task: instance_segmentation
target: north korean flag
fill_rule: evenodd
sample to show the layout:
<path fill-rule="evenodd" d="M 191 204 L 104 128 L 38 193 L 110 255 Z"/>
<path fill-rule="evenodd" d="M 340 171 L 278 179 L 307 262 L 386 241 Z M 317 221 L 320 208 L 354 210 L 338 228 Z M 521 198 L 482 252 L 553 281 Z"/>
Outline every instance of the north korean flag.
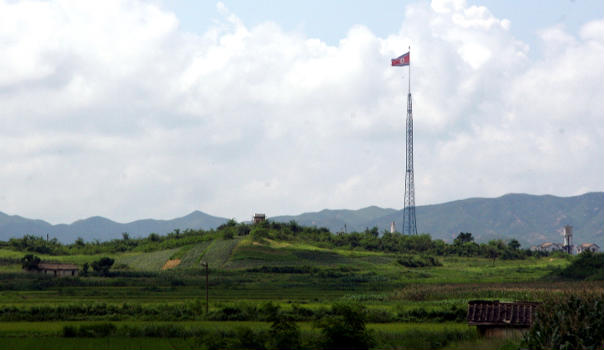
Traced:
<path fill-rule="evenodd" d="M 408 52 L 402 55 L 397 58 L 391 59 L 392 66 L 406 66 L 410 64 L 410 53 Z"/>

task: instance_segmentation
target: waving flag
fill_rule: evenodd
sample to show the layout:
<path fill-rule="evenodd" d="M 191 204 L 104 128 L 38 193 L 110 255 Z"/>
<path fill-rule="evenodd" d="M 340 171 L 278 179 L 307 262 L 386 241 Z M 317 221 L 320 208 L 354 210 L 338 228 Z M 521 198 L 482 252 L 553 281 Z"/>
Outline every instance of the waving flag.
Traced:
<path fill-rule="evenodd" d="M 392 66 L 406 66 L 410 64 L 410 53 L 408 52 L 402 55 L 397 58 L 391 59 Z"/>

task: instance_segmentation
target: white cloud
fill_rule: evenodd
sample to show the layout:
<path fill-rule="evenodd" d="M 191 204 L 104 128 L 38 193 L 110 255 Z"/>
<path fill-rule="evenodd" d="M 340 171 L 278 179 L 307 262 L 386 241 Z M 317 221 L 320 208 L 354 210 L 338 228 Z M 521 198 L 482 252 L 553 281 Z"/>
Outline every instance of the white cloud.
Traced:
<path fill-rule="evenodd" d="M 496 18 L 486 7 L 467 6 L 464 1 L 434 1 L 431 6 L 421 3 L 408 7 L 400 32 L 381 39 L 364 26 L 354 26 L 335 47 L 318 39 L 284 31 L 270 21 L 249 28 L 222 4 L 217 5 L 221 18 L 203 35 L 181 32 L 176 17 L 153 4 L 131 1 L 103 2 L 0 2 L 0 177 L 0 207 L 1 211 L 62 222 L 98 214 L 123 221 L 146 217 L 170 218 L 198 209 L 218 215 L 243 219 L 258 211 L 273 215 L 331 208 L 356 208 L 373 204 L 400 208 L 402 204 L 404 153 L 404 116 L 407 69 L 389 68 L 389 60 L 412 46 L 417 201 L 420 205 L 473 196 L 492 196 L 512 192 L 548 193 L 567 195 L 604 188 L 602 103 L 604 43 L 601 21 L 586 24 L 577 38 L 558 26 L 540 32 L 545 54 L 534 62 L 527 57 L 528 46 L 511 36 L 509 20 Z"/>

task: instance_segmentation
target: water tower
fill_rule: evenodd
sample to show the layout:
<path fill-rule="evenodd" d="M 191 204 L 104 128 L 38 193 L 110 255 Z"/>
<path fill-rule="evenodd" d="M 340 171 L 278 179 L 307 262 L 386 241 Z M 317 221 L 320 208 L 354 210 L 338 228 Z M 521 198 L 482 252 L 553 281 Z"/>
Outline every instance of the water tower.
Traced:
<path fill-rule="evenodd" d="M 564 251 L 565 251 L 569 254 L 572 254 L 573 250 L 572 239 L 573 234 L 572 231 L 572 226 L 568 225 L 565 225 L 563 231 L 564 241 L 563 245 Z"/>

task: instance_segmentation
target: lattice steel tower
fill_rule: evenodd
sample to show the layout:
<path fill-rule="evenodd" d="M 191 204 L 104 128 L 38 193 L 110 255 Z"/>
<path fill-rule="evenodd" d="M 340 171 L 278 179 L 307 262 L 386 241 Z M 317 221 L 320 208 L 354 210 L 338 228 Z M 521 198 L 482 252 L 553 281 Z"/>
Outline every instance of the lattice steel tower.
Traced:
<path fill-rule="evenodd" d="M 414 173 L 413 156 L 413 125 L 412 102 L 412 96 L 410 90 L 410 78 L 411 74 L 410 67 L 410 47 L 409 52 L 395 59 L 392 59 L 392 66 L 409 66 L 409 88 L 407 98 L 406 134 L 406 160 L 405 185 L 403 219 L 403 223 L 402 234 L 417 234 L 415 207 Z"/>
<path fill-rule="evenodd" d="M 415 207 L 414 173 L 413 152 L 413 126 L 412 103 L 411 93 L 409 91 L 408 95 L 406 125 L 406 162 L 405 183 L 404 206 L 403 229 L 403 234 L 417 234 Z"/>

